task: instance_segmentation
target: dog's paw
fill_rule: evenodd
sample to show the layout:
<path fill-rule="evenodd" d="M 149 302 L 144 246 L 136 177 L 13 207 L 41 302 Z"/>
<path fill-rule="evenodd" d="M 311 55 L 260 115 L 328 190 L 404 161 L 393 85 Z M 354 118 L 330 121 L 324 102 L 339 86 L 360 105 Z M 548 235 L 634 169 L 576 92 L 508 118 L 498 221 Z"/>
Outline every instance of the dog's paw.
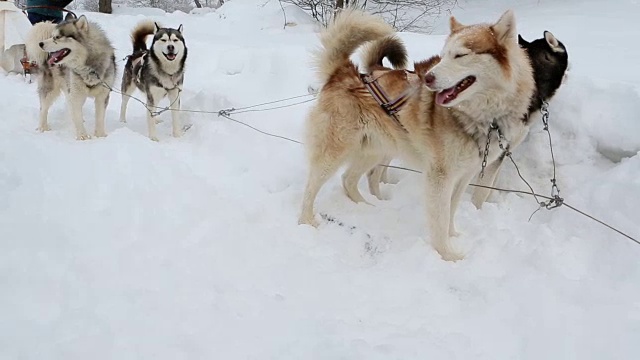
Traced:
<path fill-rule="evenodd" d="M 40 126 L 36 128 L 36 131 L 41 132 L 41 133 L 46 131 L 50 131 L 51 130 L 49 126 L 47 125 L 43 125 L 45 126 Z"/>
<path fill-rule="evenodd" d="M 454 262 L 459 261 L 464 259 L 464 254 L 458 251 L 453 250 L 449 249 L 445 251 L 443 251 L 436 249 L 444 261 L 452 261 Z"/>
<path fill-rule="evenodd" d="M 119 122 L 120 121 L 122 123 L 127 123 L 127 122 L 126 118 L 120 118 Z"/>
<path fill-rule="evenodd" d="M 351 194 L 347 193 L 347 197 L 353 202 L 357 204 L 363 204 L 373 206 L 375 205 L 372 204 L 362 197 L 362 195 L 358 193 L 356 194 Z"/>
<path fill-rule="evenodd" d="M 102 131 L 96 131 L 94 134 L 94 136 L 99 138 L 101 137 L 105 137 L 107 136 L 106 132 Z"/>
<path fill-rule="evenodd" d="M 452 237 L 457 237 L 461 235 L 461 233 L 454 228 L 453 228 L 449 230 L 449 236 Z"/>
<path fill-rule="evenodd" d="M 174 130 L 173 133 L 173 137 L 179 138 L 180 137 L 183 135 L 183 131 L 181 129 L 179 130 Z"/>
<path fill-rule="evenodd" d="M 80 134 L 76 136 L 77 141 L 78 140 L 82 140 L 82 141 L 91 139 L 91 136 L 87 134 Z"/>
<path fill-rule="evenodd" d="M 149 136 L 150 140 L 154 141 L 155 142 L 159 142 L 159 140 L 157 136 Z"/>
<path fill-rule="evenodd" d="M 301 225 L 309 225 L 315 228 L 318 228 L 320 224 L 315 218 L 308 219 L 302 218 L 301 217 L 298 221 L 298 224 Z"/>
<path fill-rule="evenodd" d="M 377 194 L 371 194 L 374 195 L 378 200 L 383 201 L 388 201 L 392 198 L 388 195 L 384 195 L 379 193 Z"/>

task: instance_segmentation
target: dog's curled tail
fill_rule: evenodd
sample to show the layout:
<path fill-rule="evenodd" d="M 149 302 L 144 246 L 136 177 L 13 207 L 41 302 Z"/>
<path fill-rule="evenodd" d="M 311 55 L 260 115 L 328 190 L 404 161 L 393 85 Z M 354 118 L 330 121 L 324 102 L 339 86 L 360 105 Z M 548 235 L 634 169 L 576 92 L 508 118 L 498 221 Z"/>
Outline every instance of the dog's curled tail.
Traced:
<path fill-rule="evenodd" d="M 135 52 L 147 50 L 146 39 L 148 36 L 154 34 L 156 29 L 156 26 L 154 22 L 149 20 L 145 20 L 137 24 L 133 30 L 132 29 L 131 38 L 133 45 L 133 52 Z"/>
<path fill-rule="evenodd" d="M 314 60 L 320 79 L 323 84 L 327 82 L 334 72 L 341 67 L 349 63 L 349 57 L 358 47 L 367 42 L 379 39 L 394 33 L 393 28 L 389 25 L 380 17 L 370 15 L 360 10 L 350 9 L 345 9 L 338 14 L 333 22 L 320 35 L 320 39 L 322 46 L 314 55 Z"/>
<path fill-rule="evenodd" d="M 371 72 L 374 67 L 381 67 L 384 58 L 388 59 L 394 69 L 404 69 L 407 67 L 408 55 L 405 47 L 402 41 L 395 35 L 389 35 L 385 37 L 374 41 L 367 45 L 363 53 L 363 63 L 366 72 Z"/>
<path fill-rule="evenodd" d="M 49 21 L 43 22 L 37 23 L 31 27 L 26 37 L 25 44 L 28 59 L 35 62 L 39 66 L 45 65 L 49 54 L 42 49 L 39 44 L 43 41 L 51 38 L 56 25 Z"/>

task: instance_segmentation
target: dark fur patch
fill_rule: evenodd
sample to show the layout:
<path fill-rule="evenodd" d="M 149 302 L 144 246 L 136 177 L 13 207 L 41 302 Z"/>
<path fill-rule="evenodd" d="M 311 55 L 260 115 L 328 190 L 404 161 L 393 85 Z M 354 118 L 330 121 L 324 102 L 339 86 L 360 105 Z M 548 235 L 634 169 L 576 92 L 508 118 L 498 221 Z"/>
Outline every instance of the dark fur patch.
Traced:
<path fill-rule="evenodd" d="M 561 85 L 565 73 L 568 66 L 568 53 L 563 43 L 558 41 L 559 45 L 565 52 L 555 52 L 544 38 L 537 39 L 532 42 L 528 42 L 519 35 L 519 45 L 524 48 L 530 60 L 532 65 L 536 88 L 529 109 L 529 114 L 541 109 L 542 104 L 542 100 L 549 100 L 555 93 Z"/>
<path fill-rule="evenodd" d="M 376 63 L 365 64 L 367 68 L 371 68 L 375 65 L 379 66 L 383 66 L 383 59 L 386 57 L 394 68 L 401 68 L 406 66 L 408 55 L 405 47 L 401 40 L 394 36 L 389 36 L 379 40 L 373 48 L 374 53 L 368 58 Z"/>
<path fill-rule="evenodd" d="M 185 41 L 183 36 L 181 32 L 180 33 L 177 29 L 165 28 L 160 28 L 154 35 L 153 42 L 157 41 L 164 35 L 166 35 L 170 37 L 171 35 L 175 35 L 180 41 L 184 43 Z"/>

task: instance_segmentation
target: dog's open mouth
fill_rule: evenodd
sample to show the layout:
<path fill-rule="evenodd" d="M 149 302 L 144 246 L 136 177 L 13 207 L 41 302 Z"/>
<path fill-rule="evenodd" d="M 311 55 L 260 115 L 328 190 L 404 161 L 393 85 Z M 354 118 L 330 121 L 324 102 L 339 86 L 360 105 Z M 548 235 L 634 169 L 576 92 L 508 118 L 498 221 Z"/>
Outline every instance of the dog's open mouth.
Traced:
<path fill-rule="evenodd" d="M 178 54 L 172 53 L 163 53 L 166 59 L 170 61 L 172 61 L 176 59 L 177 55 Z"/>
<path fill-rule="evenodd" d="M 66 48 L 49 54 L 48 63 L 48 64 L 52 66 L 58 63 L 63 59 L 70 54 L 71 50 Z"/>
<path fill-rule="evenodd" d="M 439 105 L 445 105 L 456 99 L 458 95 L 471 86 L 476 80 L 476 76 L 468 76 L 461 81 L 453 87 L 443 90 L 437 93 L 436 98 L 436 103 Z"/>

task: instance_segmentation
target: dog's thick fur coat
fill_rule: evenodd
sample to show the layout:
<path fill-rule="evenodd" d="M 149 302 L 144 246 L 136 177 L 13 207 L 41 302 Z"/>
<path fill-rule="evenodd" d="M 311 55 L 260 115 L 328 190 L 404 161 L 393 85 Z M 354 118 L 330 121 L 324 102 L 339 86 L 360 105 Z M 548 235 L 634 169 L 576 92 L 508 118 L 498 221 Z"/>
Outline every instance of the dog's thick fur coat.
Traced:
<path fill-rule="evenodd" d="M 146 95 L 147 118 L 149 138 L 158 142 L 156 128 L 156 106 L 163 98 L 168 97 L 172 116 L 172 130 L 174 138 L 182 135 L 182 126 L 180 122 L 180 94 L 182 90 L 187 50 L 181 26 L 177 29 L 164 28 L 151 21 L 143 21 L 134 28 L 131 35 L 133 50 L 125 65 L 121 86 L 122 98 L 120 117 L 120 122 L 126 122 L 126 113 L 128 102 L 136 87 Z M 147 50 L 146 39 L 149 35 L 154 35 L 151 48 Z"/>
<path fill-rule="evenodd" d="M 565 46 L 550 31 L 545 31 L 542 38 L 529 42 L 518 36 L 519 45 L 525 50 L 531 62 L 535 81 L 535 91 L 530 103 L 528 112 L 523 119 L 526 124 L 531 125 L 530 117 L 541 108 L 543 101 L 549 101 L 561 85 L 565 77 L 568 66 L 568 54 Z M 384 58 L 393 59 L 392 64 L 396 63 L 401 64 L 406 61 L 406 51 L 400 39 L 394 38 L 387 38 L 372 42 L 363 55 L 365 71 L 370 72 L 381 66 Z M 391 158 L 387 158 L 380 161 L 381 166 L 375 166 L 367 175 L 370 193 L 382 200 L 379 185 L 381 181 L 388 183 L 387 171 Z M 486 186 L 495 186 L 495 180 L 498 174 L 500 165 L 505 158 L 501 157 L 490 165 L 485 173 L 487 180 L 494 179 L 492 183 L 479 178 L 475 182 L 481 183 Z M 474 188 L 472 202 L 479 209 L 490 193 L 489 189 L 482 187 Z M 431 63 L 426 64 L 426 68 L 416 70 L 427 71 L 441 60 L 438 56 L 434 56 Z M 511 143 L 511 152 L 519 145 Z M 395 69 L 404 69 L 404 66 L 393 65 Z M 355 184 L 346 184 L 345 188 L 358 185 Z"/>
<path fill-rule="evenodd" d="M 392 99 L 408 89 L 412 91 L 406 104 L 398 114 L 402 128 L 389 117 L 364 87 L 357 68 L 348 57 L 363 43 L 393 35 L 393 29 L 381 19 L 355 10 L 344 10 L 321 35 L 322 50 L 315 56 L 324 85 L 318 96 L 317 104 L 311 109 L 307 121 L 306 145 L 309 163 L 309 171 L 299 223 L 318 226 L 314 211 L 315 198 L 323 184 L 346 162 L 350 165 L 342 178 L 359 177 L 374 166 L 382 156 L 398 153 L 421 168 L 425 175 L 427 221 L 433 246 L 445 260 L 457 260 L 463 257 L 451 244 L 449 238 L 457 234 L 453 220 L 458 203 L 472 176 L 478 172 L 491 123 L 496 124 L 509 142 L 518 141 L 526 134 L 522 118 L 527 110 L 534 87 L 531 66 L 525 52 L 518 46 L 514 15 L 511 11 L 506 12 L 497 23 L 465 26 L 451 18 L 451 31 L 440 56 L 441 60 L 428 71 L 423 71 L 425 64 L 416 64 L 416 76 L 402 70 L 378 69 L 372 74 Z M 494 131 L 488 161 L 493 161 L 501 155 L 497 137 Z M 352 199 L 361 196 L 356 189 L 346 189 Z"/>
<path fill-rule="evenodd" d="M 38 131 L 49 131 L 48 118 L 49 109 L 61 92 L 65 93 L 67 102 L 76 131 L 76 139 L 83 140 L 90 138 L 85 129 L 82 113 L 82 108 L 87 98 L 92 96 L 95 100 L 95 137 L 106 137 L 105 114 L 109 100 L 110 90 L 114 82 L 116 70 L 114 49 L 103 30 L 97 24 L 90 22 L 84 15 L 76 19 L 68 18 L 58 25 L 48 22 L 38 23 L 33 26 L 26 39 L 27 56 L 38 65 L 37 76 L 40 105 L 40 117 Z"/>

